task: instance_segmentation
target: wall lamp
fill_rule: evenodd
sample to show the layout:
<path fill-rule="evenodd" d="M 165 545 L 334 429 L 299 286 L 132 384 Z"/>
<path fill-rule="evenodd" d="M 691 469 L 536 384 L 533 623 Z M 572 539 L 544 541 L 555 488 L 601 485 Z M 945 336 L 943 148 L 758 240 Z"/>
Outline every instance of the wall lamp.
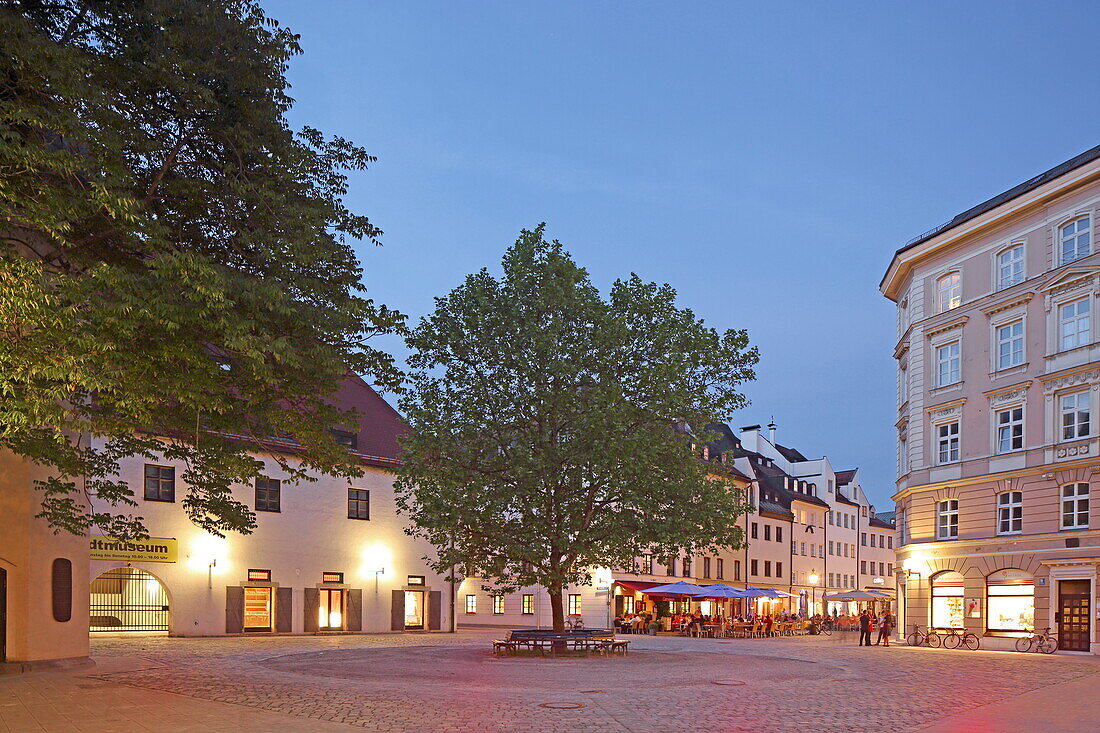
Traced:
<path fill-rule="evenodd" d="M 914 578 L 918 580 L 920 579 L 921 575 L 920 571 L 910 570 L 906 570 L 906 578 Z"/>

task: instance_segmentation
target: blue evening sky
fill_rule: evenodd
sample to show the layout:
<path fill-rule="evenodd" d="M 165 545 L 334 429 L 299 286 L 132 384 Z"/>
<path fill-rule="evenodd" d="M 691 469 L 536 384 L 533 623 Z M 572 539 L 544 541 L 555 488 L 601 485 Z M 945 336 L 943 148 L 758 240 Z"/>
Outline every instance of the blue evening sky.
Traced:
<path fill-rule="evenodd" d="M 1097 3 L 675 3 L 379 2 L 267 0 L 268 13 L 301 34 L 305 53 L 291 64 L 293 123 L 345 135 L 380 157 L 370 171 L 353 176 L 348 200 L 384 230 L 384 247 L 359 246 L 369 295 L 416 318 L 432 308 L 432 300 L 484 265 L 499 270 L 500 256 L 521 229 L 544 221 L 602 288 L 630 272 L 675 286 L 683 303 L 716 328 L 746 328 L 762 352 L 757 381 L 744 388 L 753 405 L 730 419 L 734 427 L 776 419 L 779 441 L 814 457 L 828 455 L 836 468 L 862 467 L 864 488 L 886 510 L 895 475 L 894 309 L 876 290 L 894 249 L 922 231 L 1096 144 L 1100 112 L 1095 35 L 1100 13 Z M 381 345 L 403 355 L 403 345 L 393 339 Z"/>

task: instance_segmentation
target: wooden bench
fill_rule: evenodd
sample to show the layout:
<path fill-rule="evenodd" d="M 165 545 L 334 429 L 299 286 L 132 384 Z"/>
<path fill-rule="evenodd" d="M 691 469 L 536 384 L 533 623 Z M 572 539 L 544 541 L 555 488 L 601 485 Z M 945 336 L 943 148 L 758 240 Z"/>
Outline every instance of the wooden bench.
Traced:
<path fill-rule="evenodd" d="M 548 649 L 552 656 L 557 649 L 563 646 L 568 650 L 602 653 L 612 653 L 619 652 L 626 655 L 628 651 L 629 641 L 616 639 L 613 632 L 601 629 L 586 629 L 555 632 L 551 630 L 531 629 L 510 630 L 506 638 L 493 640 L 493 650 L 496 654 L 524 649 L 545 654 Z"/>

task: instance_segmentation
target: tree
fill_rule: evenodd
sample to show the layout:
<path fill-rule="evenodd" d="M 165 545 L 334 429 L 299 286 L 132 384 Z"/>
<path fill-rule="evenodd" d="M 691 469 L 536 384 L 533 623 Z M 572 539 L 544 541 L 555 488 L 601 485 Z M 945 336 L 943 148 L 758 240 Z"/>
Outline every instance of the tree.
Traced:
<path fill-rule="evenodd" d="M 684 426 L 703 426 L 747 403 L 735 387 L 753 377 L 758 355 L 743 330 L 716 331 L 676 304 L 672 287 L 642 281 L 637 275 L 614 283 L 606 300 L 557 241 L 546 242 L 543 225 L 523 233 L 505 255 L 500 280 L 483 269 L 436 303 L 436 309 L 409 333 L 411 386 L 400 403 L 412 427 L 398 481 L 399 507 L 414 520 L 408 532 L 428 539 L 438 549 L 431 561 L 440 573 L 460 565 L 501 593 L 535 583 L 548 589 L 556 631 L 564 629 L 563 591 L 567 585 L 588 583 L 594 566 L 628 567 L 643 551 L 661 555 L 740 546 L 744 538 L 734 522 L 746 509 L 744 496 L 702 463 L 698 453 L 707 436 L 691 434 Z"/>
<path fill-rule="evenodd" d="M 79 533 L 95 527 L 117 537 L 141 537 L 146 533 L 130 487 L 116 477 L 119 457 L 138 454 L 186 461 L 184 507 L 193 522 L 215 534 L 252 530 L 255 516 L 231 495 L 230 485 L 251 481 L 262 467 L 249 452 L 268 449 L 272 435 L 297 442 L 295 462 L 280 459 L 295 480 L 321 472 L 353 476 L 359 470 L 328 432 L 353 418 L 332 406 L 330 396 L 350 369 L 388 387 L 400 382 L 391 359 L 365 343 L 370 336 L 401 328 L 402 316 L 362 296 L 361 270 L 348 239 L 377 240 L 380 230 L 344 205 L 348 171 L 364 169 L 373 158 L 360 147 L 310 128 L 294 132 L 284 117 L 292 104 L 285 75 L 289 59 L 300 52 L 298 37 L 266 16 L 254 0 L 27 0 L 0 4 L 0 311 L 0 447 L 54 469 L 55 477 L 42 484 L 42 516 L 57 530 Z"/>

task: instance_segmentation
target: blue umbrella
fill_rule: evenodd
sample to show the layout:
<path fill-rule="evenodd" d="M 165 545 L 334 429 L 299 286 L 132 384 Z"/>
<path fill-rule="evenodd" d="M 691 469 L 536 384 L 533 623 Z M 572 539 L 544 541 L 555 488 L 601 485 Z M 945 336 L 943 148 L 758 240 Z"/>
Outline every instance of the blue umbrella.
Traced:
<path fill-rule="evenodd" d="M 643 593 L 648 594 L 695 596 L 704 589 L 697 585 L 683 581 L 677 582 L 651 587 L 644 590 Z"/>
<path fill-rule="evenodd" d="M 702 587 L 700 591 L 695 596 L 706 598 L 742 598 L 746 597 L 743 591 L 728 585 L 718 583 Z"/>

